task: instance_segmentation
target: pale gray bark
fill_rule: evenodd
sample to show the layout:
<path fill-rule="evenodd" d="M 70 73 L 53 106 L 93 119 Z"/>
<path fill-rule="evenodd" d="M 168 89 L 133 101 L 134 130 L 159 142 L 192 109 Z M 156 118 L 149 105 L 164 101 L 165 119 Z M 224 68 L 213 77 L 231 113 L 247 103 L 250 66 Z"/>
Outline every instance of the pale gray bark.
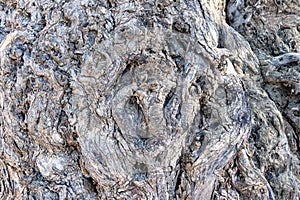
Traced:
<path fill-rule="evenodd" d="M 192 0 L 140 1 L 95 1 L 91 0 L 57 1 L 7 1 L 0 2 L 0 105 L 1 109 L 0 140 L 0 199 L 7 199 L 299 199 L 300 164 L 299 159 L 300 109 L 299 105 L 300 77 L 299 1 L 259 1 L 237 0 L 196 1 Z"/>

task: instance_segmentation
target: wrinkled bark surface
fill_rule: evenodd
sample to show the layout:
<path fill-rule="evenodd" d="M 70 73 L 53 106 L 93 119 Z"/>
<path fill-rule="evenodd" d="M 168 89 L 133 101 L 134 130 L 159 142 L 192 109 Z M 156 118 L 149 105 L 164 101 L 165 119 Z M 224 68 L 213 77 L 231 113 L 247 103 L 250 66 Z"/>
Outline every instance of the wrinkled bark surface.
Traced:
<path fill-rule="evenodd" d="M 232 0 L 200 1 L 189 0 L 143 1 L 97 1 L 89 0 L 59 1 L 5 0 L 0 3 L 0 159 L 0 199 L 7 199 L 299 199 L 300 164 L 299 160 L 300 108 L 299 104 L 300 82 L 300 14 L 299 1 Z"/>

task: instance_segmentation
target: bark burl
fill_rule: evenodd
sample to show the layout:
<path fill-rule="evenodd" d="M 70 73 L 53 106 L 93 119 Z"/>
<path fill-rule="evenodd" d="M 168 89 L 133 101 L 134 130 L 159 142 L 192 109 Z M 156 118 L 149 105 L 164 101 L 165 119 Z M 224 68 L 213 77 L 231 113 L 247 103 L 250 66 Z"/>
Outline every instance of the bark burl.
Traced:
<path fill-rule="evenodd" d="M 300 38 L 299 1 L 227 0 L 206 1 L 186 0 L 115 1 L 75 0 L 35 1 L 31 0 L 0 1 L 0 195 L 0 199 L 224 199 L 299 199 L 300 163 L 299 159 L 300 109 Z"/>

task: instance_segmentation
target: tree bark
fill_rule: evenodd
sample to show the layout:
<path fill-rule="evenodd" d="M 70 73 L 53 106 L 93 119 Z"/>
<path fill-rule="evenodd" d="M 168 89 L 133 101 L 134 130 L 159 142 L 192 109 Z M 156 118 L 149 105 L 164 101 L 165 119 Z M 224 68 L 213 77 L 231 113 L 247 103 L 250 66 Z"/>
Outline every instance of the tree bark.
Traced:
<path fill-rule="evenodd" d="M 6 0 L 0 2 L 0 120 L 0 199 L 273 199 L 299 199 L 300 164 L 299 160 L 300 108 L 299 104 L 300 82 L 300 16 L 299 1 L 283 1 L 221 0 L 209 1 L 183 0 L 115 1 L 73 0 L 42 1 Z"/>

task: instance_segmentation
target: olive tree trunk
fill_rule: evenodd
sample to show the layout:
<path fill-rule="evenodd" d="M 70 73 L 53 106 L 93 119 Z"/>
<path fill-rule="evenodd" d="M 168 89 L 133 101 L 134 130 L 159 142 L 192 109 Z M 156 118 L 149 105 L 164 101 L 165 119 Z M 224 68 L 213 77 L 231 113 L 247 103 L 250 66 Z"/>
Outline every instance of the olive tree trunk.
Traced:
<path fill-rule="evenodd" d="M 0 199 L 208 199 L 299 199 L 300 163 L 300 97 L 300 14 L 299 1 L 223 0 L 208 1 L 182 0 L 116 1 L 70 0 L 1 0 L 0 8 Z"/>

